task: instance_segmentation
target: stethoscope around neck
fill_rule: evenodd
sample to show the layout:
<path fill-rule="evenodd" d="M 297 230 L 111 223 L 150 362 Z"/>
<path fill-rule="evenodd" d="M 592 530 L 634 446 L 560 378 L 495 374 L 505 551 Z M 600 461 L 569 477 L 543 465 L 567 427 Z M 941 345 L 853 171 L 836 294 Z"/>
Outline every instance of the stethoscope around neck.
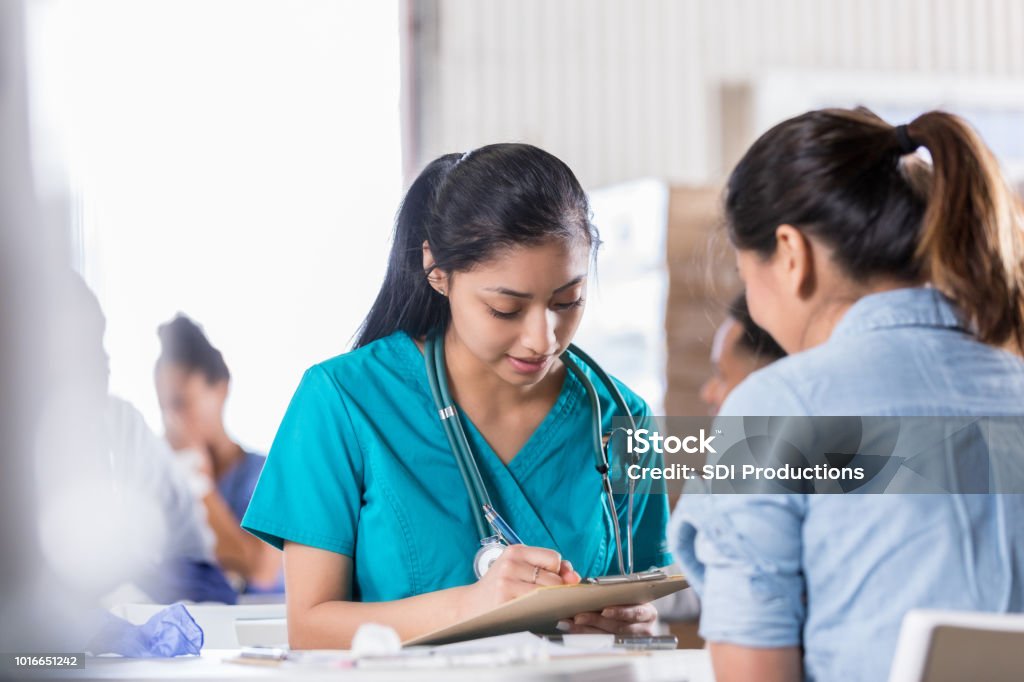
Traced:
<path fill-rule="evenodd" d="M 427 335 L 424 351 L 425 366 L 433 400 L 468 494 L 473 512 L 474 521 L 481 545 L 474 560 L 474 571 L 479 579 L 504 550 L 506 545 L 503 538 L 490 532 L 484 510 L 493 506 L 466 435 L 456 406 L 449 392 L 444 350 L 443 332 Z M 636 432 L 636 422 L 620 391 L 611 378 L 591 357 L 573 345 L 569 345 L 561 357 L 565 366 L 583 385 L 591 406 L 594 467 L 600 476 L 612 522 L 619 570 L 622 575 L 633 574 L 633 505 L 636 485 L 630 479 L 628 489 L 626 549 L 624 554 L 618 513 L 615 506 L 610 476 L 608 452 L 616 428 L 605 441 L 602 426 L 602 411 L 599 397 L 591 380 L 573 358 L 577 358 L 595 373 L 609 392 L 617 408 L 627 419 L 632 429 Z"/>

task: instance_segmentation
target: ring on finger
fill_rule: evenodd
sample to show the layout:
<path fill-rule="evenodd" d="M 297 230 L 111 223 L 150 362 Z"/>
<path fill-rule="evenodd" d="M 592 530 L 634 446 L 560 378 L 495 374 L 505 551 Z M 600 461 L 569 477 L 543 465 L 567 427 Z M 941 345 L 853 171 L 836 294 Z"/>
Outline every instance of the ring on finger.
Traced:
<path fill-rule="evenodd" d="M 538 579 L 539 574 L 541 569 L 539 566 L 534 566 L 534 571 L 532 581 L 533 584 L 536 584 Z"/>

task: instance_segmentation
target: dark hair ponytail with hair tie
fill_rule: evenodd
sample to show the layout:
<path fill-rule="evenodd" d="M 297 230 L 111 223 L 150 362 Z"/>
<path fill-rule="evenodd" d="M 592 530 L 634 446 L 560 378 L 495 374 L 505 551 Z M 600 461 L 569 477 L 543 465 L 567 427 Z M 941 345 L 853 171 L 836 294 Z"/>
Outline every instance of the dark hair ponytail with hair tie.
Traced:
<path fill-rule="evenodd" d="M 757 139 L 733 171 L 727 185 L 726 210 L 730 237 L 735 247 L 769 256 L 775 251 L 775 231 L 779 225 L 790 224 L 832 248 L 833 260 L 856 282 L 882 276 L 913 284 L 927 280 L 951 298 L 981 341 L 1024 351 L 1024 240 L 1020 204 L 1012 195 L 993 155 L 969 124 L 951 114 L 936 111 L 925 113 L 906 125 L 893 127 L 865 108 L 853 110 L 831 109 L 812 111 L 779 124 Z M 932 162 L 908 155 L 921 146 L 929 150 Z"/>
<path fill-rule="evenodd" d="M 895 134 L 898 142 L 901 155 L 907 155 L 913 153 L 920 148 L 921 144 L 912 138 L 909 133 L 908 127 L 905 123 L 894 128 Z"/>

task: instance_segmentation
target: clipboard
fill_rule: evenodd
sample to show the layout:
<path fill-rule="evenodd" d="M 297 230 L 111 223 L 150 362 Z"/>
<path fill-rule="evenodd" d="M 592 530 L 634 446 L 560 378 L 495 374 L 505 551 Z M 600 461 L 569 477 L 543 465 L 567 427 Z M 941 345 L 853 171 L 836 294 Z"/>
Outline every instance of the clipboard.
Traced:
<path fill-rule="evenodd" d="M 522 631 L 530 631 L 542 634 L 557 634 L 556 625 L 559 620 L 572 617 L 582 612 L 599 611 L 608 606 L 646 603 L 688 587 L 688 583 L 683 576 L 667 576 L 663 574 L 657 577 L 637 578 L 620 577 L 612 581 L 603 580 L 572 585 L 542 586 L 484 613 L 454 624 L 404 641 L 402 646 L 429 644 L 439 644 Z"/>

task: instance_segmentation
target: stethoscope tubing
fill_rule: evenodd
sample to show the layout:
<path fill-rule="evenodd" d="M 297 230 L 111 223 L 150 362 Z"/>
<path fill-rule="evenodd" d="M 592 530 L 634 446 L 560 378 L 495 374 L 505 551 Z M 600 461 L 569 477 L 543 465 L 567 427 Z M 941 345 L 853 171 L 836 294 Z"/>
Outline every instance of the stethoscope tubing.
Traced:
<path fill-rule="evenodd" d="M 484 541 L 491 535 L 482 511 L 484 504 L 491 505 L 489 496 L 448 387 L 443 343 L 437 332 L 427 336 L 424 352 L 429 387 L 444 430 L 454 455 L 474 512 L 473 517 L 479 538 Z M 627 574 L 633 572 L 633 507 L 635 487 L 631 480 L 627 496 L 627 549 L 624 557 L 619 517 L 615 504 L 610 480 L 608 455 L 603 441 L 602 412 L 599 397 L 593 384 L 577 363 L 566 355 L 575 355 L 595 373 L 609 391 L 616 406 L 627 418 L 632 428 L 636 430 L 636 422 L 620 391 L 611 378 L 588 354 L 571 344 L 561 356 L 567 368 L 583 385 L 592 409 L 593 441 L 595 468 L 601 476 L 611 518 L 620 573 Z"/>
<path fill-rule="evenodd" d="M 438 371 L 427 371 L 428 381 L 443 429 L 455 455 L 456 462 L 474 510 L 481 510 L 485 503 L 490 503 L 489 496 L 483 486 L 483 482 L 475 460 L 472 456 L 466 457 L 464 452 L 454 451 L 458 448 L 465 448 L 465 453 L 469 452 L 468 441 L 457 416 L 456 407 L 450 397 L 445 371 Z M 425 347 L 426 355 L 432 355 L 427 364 L 428 367 L 444 366 L 443 347 L 429 338 Z M 478 535 L 482 539 L 490 535 L 485 521 L 479 512 L 473 515 Z"/>
<path fill-rule="evenodd" d="M 637 425 L 634 417 L 619 389 L 613 380 L 593 358 L 571 343 L 567 349 L 577 356 L 595 372 L 611 395 L 615 404 L 622 414 L 628 419 L 632 432 L 637 432 Z M 623 573 L 633 573 L 633 553 L 634 549 L 633 532 L 633 520 L 635 489 L 635 480 L 630 478 L 628 484 L 627 501 L 627 525 L 626 529 L 627 537 L 626 549 L 627 553 L 626 565 L 629 569 Z M 608 477 L 604 476 L 609 501 L 613 500 Z M 614 513 L 613 519 L 616 532 L 619 528 L 618 514 Z M 592 385 L 581 372 L 577 375 L 582 378 L 584 385 Z M 607 467 L 607 453 L 602 449 L 604 463 Z M 620 555 L 622 546 L 617 538 L 617 548 Z M 614 430 L 609 438 L 609 445 L 614 434 Z M 622 571 L 622 561 L 620 556 L 620 571 Z M 595 413 L 599 414 L 599 402 Z M 598 430 L 600 430 L 600 420 L 598 420 Z"/>

